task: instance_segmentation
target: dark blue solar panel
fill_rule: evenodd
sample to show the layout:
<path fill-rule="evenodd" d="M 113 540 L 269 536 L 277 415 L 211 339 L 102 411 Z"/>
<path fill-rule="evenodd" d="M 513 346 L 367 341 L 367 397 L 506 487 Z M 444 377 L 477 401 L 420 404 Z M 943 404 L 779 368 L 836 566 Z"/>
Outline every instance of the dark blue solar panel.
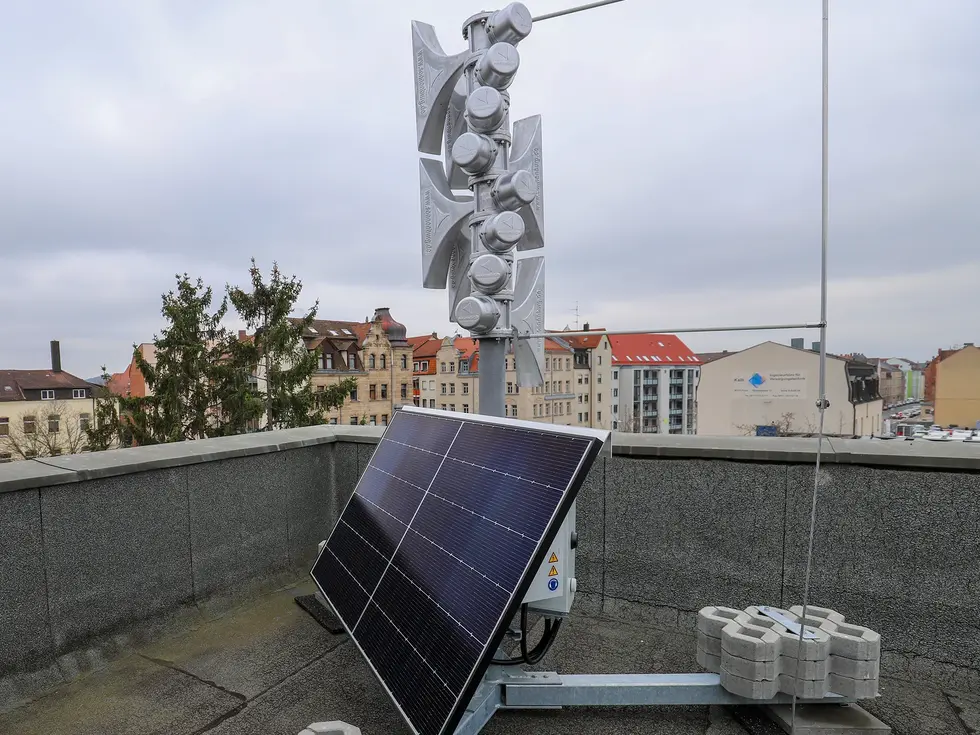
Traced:
<path fill-rule="evenodd" d="M 599 440 L 544 428 L 537 429 L 416 410 L 400 410 L 392 420 L 312 570 L 313 577 L 408 722 L 418 735 L 442 735 L 454 729 L 519 605 L 544 552 L 597 453 Z"/>

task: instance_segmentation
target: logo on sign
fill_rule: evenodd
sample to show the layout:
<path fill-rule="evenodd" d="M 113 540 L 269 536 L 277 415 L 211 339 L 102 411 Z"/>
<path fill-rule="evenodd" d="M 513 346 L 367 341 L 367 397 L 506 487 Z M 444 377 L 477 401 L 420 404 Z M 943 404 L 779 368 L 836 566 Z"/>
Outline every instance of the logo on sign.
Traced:
<path fill-rule="evenodd" d="M 553 578 L 549 580 L 548 586 L 551 591 L 555 591 L 558 589 L 559 583 L 557 579 Z"/>
<path fill-rule="evenodd" d="M 748 381 L 753 387 L 758 388 L 762 386 L 766 381 L 764 377 L 758 373 L 754 373 Z"/>

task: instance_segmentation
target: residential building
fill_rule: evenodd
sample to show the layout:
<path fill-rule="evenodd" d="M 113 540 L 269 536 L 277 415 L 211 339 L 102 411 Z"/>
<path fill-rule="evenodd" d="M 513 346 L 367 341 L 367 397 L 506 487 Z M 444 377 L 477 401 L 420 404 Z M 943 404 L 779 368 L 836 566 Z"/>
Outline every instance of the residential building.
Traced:
<path fill-rule="evenodd" d="M 432 376 L 436 375 L 437 355 L 444 345 L 444 340 L 440 339 L 435 332 L 431 334 L 409 338 L 408 341 L 413 351 L 413 375 L 412 392 L 414 405 L 428 407 L 435 403 L 435 380 Z"/>
<path fill-rule="evenodd" d="M 386 425 L 397 407 L 412 404 L 413 363 L 412 348 L 407 339 L 405 327 L 392 318 L 389 308 L 378 308 L 373 319 L 360 322 L 315 320 L 302 336 L 307 350 L 318 352 L 319 366 L 312 379 L 313 390 L 323 390 L 349 377 L 356 379 L 357 386 L 343 406 L 328 411 L 325 417 L 330 424 L 355 424 Z M 256 379 L 261 383 L 261 373 Z"/>
<path fill-rule="evenodd" d="M 742 351 L 729 354 L 701 365 L 697 399 L 697 429 L 701 435 L 810 434 L 816 432 L 819 425 L 819 348 L 809 350 L 768 341 Z M 834 436 L 870 436 L 881 433 L 883 402 L 878 391 L 878 369 L 876 365 L 856 359 L 827 355 L 826 396 L 830 404 L 825 413 L 824 433 Z"/>
<path fill-rule="evenodd" d="M 980 349 L 972 343 L 967 343 L 964 347 L 946 356 L 936 364 L 934 411 L 934 422 L 942 426 L 955 426 L 967 428 L 980 428 Z"/>
<path fill-rule="evenodd" d="M 904 382 L 905 388 L 904 399 L 907 401 L 922 401 L 924 398 L 924 381 L 925 365 L 909 360 L 902 358 L 890 358 L 885 361 L 891 365 L 901 370 L 904 376 Z"/>
<path fill-rule="evenodd" d="M 653 334 L 610 336 L 612 369 L 613 430 L 628 433 L 698 434 L 698 384 L 701 367 L 701 360 L 675 335 Z"/>
<path fill-rule="evenodd" d="M 601 328 L 596 330 L 600 334 L 577 336 L 565 336 L 560 332 L 555 333 L 556 337 L 572 348 L 575 377 L 573 385 L 576 399 L 581 395 L 586 403 L 581 425 L 602 429 L 612 429 L 614 419 L 612 347 L 609 338 Z M 584 323 L 582 331 L 591 332 L 589 323 Z"/>
<path fill-rule="evenodd" d="M 153 391 L 147 385 L 145 379 L 136 362 L 134 356 L 125 370 L 111 375 L 106 387 L 113 395 L 128 397 L 144 397 L 152 395 Z M 142 343 L 136 348 L 147 363 L 151 365 L 156 365 L 156 346 L 152 343 Z M 244 336 L 244 332 L 240 332 L 240 338 Z"/>
<path fill-rule="evenodd" d="M 599 426 L 600 421 L 609 422 L 610 411 L 602 411 L 609 404 L 608 394 L 600 396 L 594 391 L 609 387 L 611 370 L 608 340 L 604 337 L 590 338 L 576 347 L 558 333 L 553 337 L 545 339 L 545 351 L 543 385 L 531 388 L 519 386 L 514 355 L 506 355 L 505 374 L 505 416 L 562 425 Z M 412 338 L 408 341 L 414 345 L 414 379 L 418 387 L 417 406 L 468 413 L 479 413 L 479 345 L 477 340 L 461 337 L 439 339 L 434 335 Z"/>
<path fill-rule="evenodd" d="M 29 370 L 0 370 L 0 462 L 4 462 L 82 452 L 87 444 L 86 429 L 91 426 L 95 416 L 95 403 L 97 386 L 62 370 L 61 363 L 60 342 L 51 341 L 51 369 Z"/>
<path fill-rule="evenodd" d="M 934 403 L 937 371 L 939 363 L 948 357 L 958 352 L 960 348 L 953 348 L 951 349 L 939 349 L 936 356 L 928 363 L 924 372 L 924 384 L 923 393 L 924 401 L 928 403 Z M 972 346 L 971 342 L 964 346 Z"/>
<path fill-rule="evenodd" d="M 906 389 L 905 372 L 885 359 L 870 359 L 869 362 L 875 366 L 878 372 L 879 388 L 879 393 L 885 405 L 889 406 L 903 403 L 906 399 Z"/>

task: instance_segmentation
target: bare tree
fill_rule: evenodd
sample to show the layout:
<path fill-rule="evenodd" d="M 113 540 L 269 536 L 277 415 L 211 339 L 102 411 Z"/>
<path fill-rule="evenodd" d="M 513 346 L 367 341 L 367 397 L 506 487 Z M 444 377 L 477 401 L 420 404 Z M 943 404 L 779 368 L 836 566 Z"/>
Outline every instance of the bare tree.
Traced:
<path fill-rule="evenodd" d="M 798 432 L 793 432 L 793 423 L 795 419 L 795 414 L 791 412 L 786 412 L 777 419 L 772 421 L 768 424 L 739 424 L 734 427 L 747 436 L 752 436 L 756 435 L 758 426 L 770 426 L 775 427 L 777 436 L 788 436 Z"/>
<path fill-rule="evenodd" d="M 642 429 L 642 421 L 639 412 L 625 412 L 621 413 L 616 416 L 617 424 L 616 432 L 627 433 L 641 433 Z"/>
<path fill-rule="evenodd" d="M 88 439 L 86 430 L 92 419 L 91 414 L 78 412 L 71 406 L 60 401 L 52 401 L 43 405 L 43 409 L 21 415 L 18 421 L 8 426 L 8 433 L 0 436 L 0 453 L 7 453 L 18 459 L 28 459 L 78 453 L 87 450 Z"/>

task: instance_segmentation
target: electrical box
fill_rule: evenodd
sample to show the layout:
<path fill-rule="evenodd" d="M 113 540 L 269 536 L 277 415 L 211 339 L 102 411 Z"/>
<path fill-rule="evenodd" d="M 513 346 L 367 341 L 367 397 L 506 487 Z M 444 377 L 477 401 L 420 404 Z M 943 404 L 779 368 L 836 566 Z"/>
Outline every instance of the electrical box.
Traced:
<path fill-rule="evenodd" d="M 550 616 L 563 616 L 569 613 L 574 600 L 576 588 L 575 570 L 576 522 L 576 504 L 573 503 L 552 544 L 546 554 L 544 562 L 535 576 L 524 600 L 530 609 Z"/>

